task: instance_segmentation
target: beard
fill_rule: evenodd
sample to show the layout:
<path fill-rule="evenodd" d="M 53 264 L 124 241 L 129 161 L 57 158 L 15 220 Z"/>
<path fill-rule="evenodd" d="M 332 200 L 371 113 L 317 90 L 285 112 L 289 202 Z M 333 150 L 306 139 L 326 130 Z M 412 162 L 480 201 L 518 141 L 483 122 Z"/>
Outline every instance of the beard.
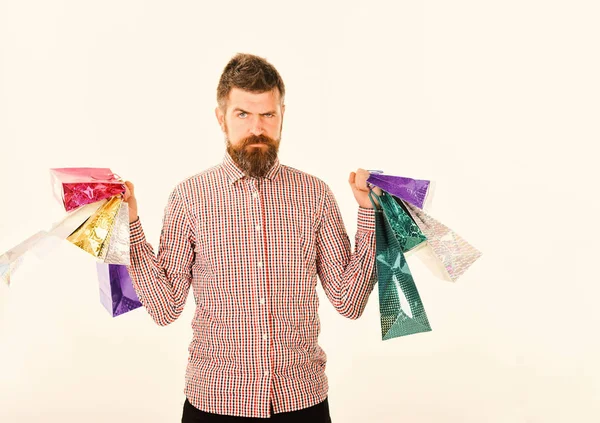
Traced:
<path fill-rule="evenodd" d="M 231 144 L 230 140 L 226 137 L 227 151 L 233 160 L 248 177 L 263 178 L 272 167 L 277 159 L 280 139 L 276 140 L 265 135 L 254 136 L 254 135 L 241 140 L 235 146 Z M 263 144 L 260 146 L 249 146 L 252 144 Z"/>

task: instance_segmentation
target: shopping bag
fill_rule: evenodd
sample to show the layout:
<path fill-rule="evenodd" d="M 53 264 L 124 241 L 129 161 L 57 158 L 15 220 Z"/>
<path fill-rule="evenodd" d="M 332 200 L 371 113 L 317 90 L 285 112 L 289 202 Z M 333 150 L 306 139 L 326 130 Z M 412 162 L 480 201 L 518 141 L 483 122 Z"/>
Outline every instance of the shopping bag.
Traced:
<path fill-rule="evenodd" d="M 62 203 L 66 211 L 70 211 L 79 207 L 118 195 L 125 193 L 125 187 L 122 180 L 108 168 L 55 168 L 50 170 L 54 196 Z"/>
<path fill-rule="evenodd" d="M 84 223 L 96 211 L 107 201 L 105 200 L 99 202 L 86 205 L 70 212 L 63 218 L 59 222 L 55 223 L 49 231 L 40 231 L 26 239 L 16 246 L 7 251 L 0 256 L 0 278 L 8 285 L 10 285 L 12 277 L 27 259 L 31 258 L 42 259 L 50 252 L 56 249 L 61 241 L 67 238 L 70 234 Z"/>
<path fill-rule="evenodd" d="M 402 202 L 416 223 L 427 238 L 427 243 L 432 249 L 435 255 L 441 262 L 450 279 L 454 282 L 462 275 L 463 275 L 472 264 L 481 257 L 482 253 L 449 228 L 412 204 L 406 202 Z"/>
<path fill-rule="evenodd" d="M 122 201 L 116 216 L 115 222 L 111 232 L 108 249 L 104 262 L 106 263 L 113 264 L 130 265 L 130 234 L 129 211 L 128 203 Z"/>
<path fill-rule="evenodd" d="M 11 249 L 0 255 L 0 279 L 8 285 L 11 283 L 11 278 L 18 269 L 23 263 L 28 255 L 31 254 L 39 258 L 43 255 L 47 254 L 47 248 L 43 249 L 39 249 L 40 243 L 50 237 L 49 233 L 45 231 L 39 231 Z"/>
<path fill-rule="evenodd" d="M 133 287 L 131 278 L 126 265 L 122 265 L 97 262 L 97 267 L 100 295 L 100 300 L 102 304 L 112 317 L 115 317 L 141 307 L 142 305 Z"/>
<path fill-rule="evenodd" d="M 367 182 L 382 189 L 392 195 L 410 203 L 421 209 L 423 209 L 426 202 L 430 196 L 430 188 L 432 185 L 431 181 L 425 180 L 420 180 L 404 177 L 372 172 L 367 180 Z"/>
<path fill-rule="evenodd" d="M 409 335 L 432 330 L 427 317 L 424 307 L 402 250 L 393 230 L 383 210 L 376 209 L 371 190 L 369 197 L 375 209 L 376 235 L 376 266 L 379 296 L 380 316 L 382 340 L 387 340 L 397 337 Z"/>
<path fill-rule="evenodd" d="M 97 258 L 104 261 L 108 252 L 108 248 L 110 244 L 110 238 L 119 211 L 123 202 L 122 197 L 118 196 L 110 199 L 101 207 L 84 223 L 67 238 L 68 241 Z"/>
<path fill-rule="evenodd" d="M 378 201 L 390 224 L 396 236 L 402 251 L 405 253 L 424 243 L 427 239 L 418 226 L 414 221 L 409 213 L 403 209 L 399 203 L 395 201 L 394 197 L 388 193 L 384 191 L 378 197 L 373 190 L 372 195 L 376 196 Z"/>

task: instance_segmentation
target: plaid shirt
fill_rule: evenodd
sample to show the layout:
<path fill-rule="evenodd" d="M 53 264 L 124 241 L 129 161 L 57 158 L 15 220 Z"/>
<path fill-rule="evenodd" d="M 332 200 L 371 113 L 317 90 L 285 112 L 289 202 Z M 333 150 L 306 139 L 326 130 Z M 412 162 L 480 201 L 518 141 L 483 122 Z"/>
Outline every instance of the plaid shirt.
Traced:
<path fill-rule="evenodd" d="M 249 417 L 269 417 L 271 403 L 276 414 L 310 407 L 324 400 L 329 389 L 325 373 L 326 355 L 318 344 L 320 325 L 318 314 L 317 274 L 328 299 L 340 314 L 354 320 L 362 314 L 375 283 L 375 222 L 373 210 L 359 207 L 354 254 L 335 198 L 328 186 L 316 177 L 276 162 L 264 179 L 247 178 L 226 152 L 223 163 L 181 182 L 171 194 L 166 208 L 158 253 L 147 243 L 139 220 L 131 224 L 131 247 L 132 263 L 129 268 L 133 283 L 142 303 L 157 324 L 166 325 L 178 318 L 182 311 L 191 285 L 196 304 L 186 377 L 185 394 L 193 406 L 204 411 L 218 414 Z"/>

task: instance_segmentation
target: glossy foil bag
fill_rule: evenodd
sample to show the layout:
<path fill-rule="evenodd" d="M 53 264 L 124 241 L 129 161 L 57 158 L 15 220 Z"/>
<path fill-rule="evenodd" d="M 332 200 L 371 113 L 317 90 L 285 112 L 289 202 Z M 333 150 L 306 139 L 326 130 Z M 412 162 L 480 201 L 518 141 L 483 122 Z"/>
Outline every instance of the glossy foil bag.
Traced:
<path fill-rule="evenodd" d="M 41 260 L 50 252 L 56 249 L 60 243 L 70 235 L 73 231 L 79 227 L 107 201 L 105 200 L 98 202 L 86 205 L 69 213 L 60 221 L 53 225 L 49 231 L 40 231 L 9 250 L 0 256 L 0 277 L 6 284 L 10 284 L 11 278 L 24 263 L 30 259 L 35 258 Z"/>
<path fill-rule="evenodd" d="M 376 267 L 379 295 L 380 317 L 382 341 L 394 338 L 418 333 L 432 331 L 431 327 L 417 288 L 399 243 L 385 213 L 381 210 L 376 209 L 375 213 L 376 233 Z"/>
<path fill-rule="evenodd" d="M 125 186 L 118 176 L 113 173 L 109 168 L 55 168 L 50 170 L 54 196 L 63 204 L 66 211 L 70 211 L 82 206 L 115 196 L 119 195 L 125 192 Z"/>
<path fill-rule="evenodd" d="M 454 282 L 467 271 L 467 270 L 475 261 L 481 257 L 482 253 L 449 228 L 412 204 L 406 202 L 402 202 L 416 223 L 427 238 L 427 243 L 432 249 L 435 255 L 441 262 L 450 279 Z"/>
<path fill-rule="evenodd" d="M 388 175 L 381 173 L 371 173 L 366 182 L 378 187 L 392 195 L 410 203 L 421 209 L 430 201 L 431 197 L 430 189 L 433 185 L 429 180 L 420 180 L 397 176 Z"/>
<path fill-rule="evenodd" d="M 126 265 L 121 265 L 102 263 L 97 263 L 97 269 L 99 282 L 100 296 L 101 303 L 112 316 L 115 317 L 141 307 L 142 305 L 135 291 Z"/>
<path fill-rule="evenodd" d="M 109 249 L 111 234 L 112 234 L 119 211 L 123 202 L 122 198 L 119 196 L 110 199 L 101 207 L 82 225 L 71 234 L 67 239 L 68 241 L 97 258 L 104 261 L 107 255 Z"/>
<path fill-rule="evenodd" d="M 117 214 L 110 238 L 108 249 L 104 262 L 111 264 L 130 265 L 130 235 L 129 212 L 129 208 L 127 203 L 123 201 Z"/>
<path fill-rule="evenodd" d="M 378 200 L 399 243 L 403 254 L 425 243 L 426 238 L 418 226 L 414 221 L 409 213 L 403 209 L 393 196 L 388 193 L 383 191 Z M 371 194 L 376 195 L 372 190 Z"/>

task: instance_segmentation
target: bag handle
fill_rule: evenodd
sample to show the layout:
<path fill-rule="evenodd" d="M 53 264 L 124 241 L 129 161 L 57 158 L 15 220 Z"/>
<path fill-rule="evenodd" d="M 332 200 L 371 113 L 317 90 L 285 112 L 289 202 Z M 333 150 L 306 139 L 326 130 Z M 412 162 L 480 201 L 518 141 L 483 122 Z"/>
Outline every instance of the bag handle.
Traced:
<path fill-rule="evenodd" d="M 380 198 L 379 194 L 378 196 L 369 186 L 369 191 L 368 196 L 369 194 L 369 199 L 372 205 L 373 205 L 373 209 L 376 211 L 381 210 L 381 207 L 377 207 L 377 206 L 375 203 L 373 196 L 377 198 L 379 200 Z M 380 203 L 381 205 L 381 201 L 379 201 L 379 205 Z"/>
<path fill-rule="evenodd" d="M 100 180 L 107 180 L 111 181 L 122 182 L 122 178 L 118 175 L 114 173 L 111 173 L 110 176 L 106 176 L 101 178 L 98 178 L 92 175 L 90 175 L 91 179 Z"/>

